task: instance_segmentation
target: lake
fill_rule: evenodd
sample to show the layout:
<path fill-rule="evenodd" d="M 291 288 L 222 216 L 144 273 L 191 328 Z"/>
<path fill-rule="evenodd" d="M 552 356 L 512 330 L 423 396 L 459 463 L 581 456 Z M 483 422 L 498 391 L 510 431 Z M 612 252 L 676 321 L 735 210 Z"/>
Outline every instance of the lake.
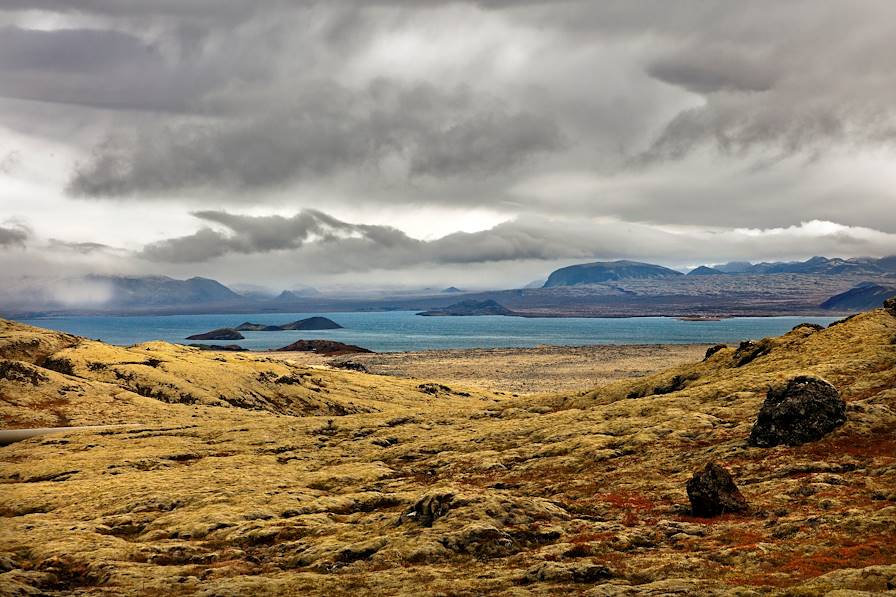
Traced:
<path fill-rule="evenodd" d="M 281 324 L 316 315 L 325 316 L 343 325 L 345 329 L 316 331 L 242 332 L 246 339 L 238 341 L 212 341 L 205 344 L 238 344 L 248 349 L 263 350 L 282 347 L 299 339 L 329 339 L 361 346 L 379 352 L 411 351 L 460 348 L 528 347 L 540 345 L 647 344 L 692 343 L 730 343 L 783 334 L 802 321 L 827 325 L 837 317 L 748 317 L 711 321 L 685 321 L 662 317 L 620 318 L 525 318 L 494 316 L 448 317 L 422 317 L 408 311 L 377 312 L 224 314 L 150 316 L 100 316 L 52 317 L 24 320 L 27 324 L 59 330 L 120 345 L 127 345 L 154 340 L 189 343 L 184 337 L 222 327 L 234 327 L 245 321 L 266 324 Z"/>

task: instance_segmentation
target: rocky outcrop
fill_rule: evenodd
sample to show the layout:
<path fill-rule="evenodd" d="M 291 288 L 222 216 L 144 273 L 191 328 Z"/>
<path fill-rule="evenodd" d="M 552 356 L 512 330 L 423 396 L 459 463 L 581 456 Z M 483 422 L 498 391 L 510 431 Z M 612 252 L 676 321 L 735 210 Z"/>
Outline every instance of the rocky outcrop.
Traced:
<path fill-rule="evenodd" d="M 761 447 L 771 447 L 783 444 L 790 446 L 794 446 L 817 440 L 835 429 L 846 421 L 845 404 L 836 388 L 828 382 L 820 378 L 812 376 L 799 376 L 790 380 L 782 387 L 770 388 L 749 435 L 749 445 Z"/>
<path fill-rule="evenodd" d="M 612 571 L 606 566 L 599 564 L 575 562 L 566 563 L 556 562 L 543 562 L 530 568 L 520 580 L 520 584 L 529 584 L 546 582 L 551 583 L 594 583 L 612 578 Z"/>
<path fill-rule="evenodd" d="M 281 348 L 275 349 L 276 352 L 312 352 L 326 356 L 335 356 L 358 353 L 372 353 L 373 351 L 357 346 L 329 340 L 299 340 Z"/>
<path fill-rule="evenodd" d="M 737 487 L 731 475 L 725 468 L 714 462 L 709 462 L 702 471 L 697 471 L 687 483 L 686 488 L 693 515 L 703 517 L 712 517 L 727 513 L 742 512 L 748 510 L 748 503 Z"/>
<path fill-rule="evenodd" d="M 188 340 L 237 340 L 244 339 L 244 336 L 237 330 L 230 328 L 221 328 L 204 333 L 192 335 L 185 338 Z"/>
<path fill-rule="evenodd" d="M 223 351 L 234 352 L 245 351 L 246 349 L 236 344 L 222 345 L 210 344 L 212 345 L 196 344 L 190 344 L 189 346 L 202 350 L 213 351 Z"/>
<path fill-rule="evenodd" d="M 451 508 L 451 504 L 454 497 L 454 493 L 442 491 L 428 494 L 423 496 L 400 516 L 398 523 L 403 524 L 412 522 L 424 527 L 431 527 L 436 520 L 446 515 Z"/>
<path fill-rule="evenodd" d="M 884 309 L 892 316 L 896 317 L 896 297 L 885 300 L 883 304 Z"/>
<path fill-rule="evenodd" d="M 760 357 L 767 355 L 773 349 L 773 344 L 770 339 L 766 338 L 757 342 L 749 341 L 741 342 L 734 354 L 735 363 L 735 367 L 740 367 L 748 364 Z"/>
<path fill-rule="evenodd" d="M 717 344 L 707 349 L 703 360 L 705 361 L 721 350 L 728 348 L 727 344 Z"/>

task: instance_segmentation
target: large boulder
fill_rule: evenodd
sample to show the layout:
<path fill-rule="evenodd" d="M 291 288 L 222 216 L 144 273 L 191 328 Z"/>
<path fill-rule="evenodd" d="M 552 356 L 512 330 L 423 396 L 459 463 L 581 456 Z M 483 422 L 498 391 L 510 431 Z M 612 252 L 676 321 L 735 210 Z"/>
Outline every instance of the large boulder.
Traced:
<path fill-rule="evenodd" d="M 798 376 L 788 381 L 785 385 L 770 389 L 750 433 L 749 445 L 761 447 L 772 447 L 782 444 L 794 446 L 817 440 L 829 433 L 846 421 L 845 404 L 836 388 L 828 382 L 820 378 L 812 376 Z"/>
<path fill-rule="evenodd" d="M 746 511 L 749 507 L 746 500 L 737 487 L 731 475 L 725 468 L 714 462 L 709 462 L 702 471 L 697 471 L 687 483 L 686 488 L 694 516 L 711 517 L 727 513 Z"/>

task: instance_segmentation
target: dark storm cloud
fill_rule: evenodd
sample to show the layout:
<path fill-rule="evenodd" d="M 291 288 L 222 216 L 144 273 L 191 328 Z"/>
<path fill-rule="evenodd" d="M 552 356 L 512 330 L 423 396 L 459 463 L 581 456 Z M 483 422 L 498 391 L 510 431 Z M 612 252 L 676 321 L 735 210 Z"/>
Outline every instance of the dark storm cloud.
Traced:
<path fill-rule="evenodd" d="M 135 138 L 111 140 L 99 148 L 94 158 L 79 169 L 70 184 L 71 193 L 92 196 L 116 196 L 143 192 L 160 193 L 179 189 L 201 187 L 259 188 L 276 186 L 297 178 L 325 176 L 347 168 L 377 169 L 379 161 L 391 155 L 407 160 L 410 175 L 442 177 L 473 173 L 486 176 L 511 168 L 534 154 L 557 148 L 560 136 L 553 122 L 537 115 L 508 111 L 501 105 L 478 105 L 464 89 L 441 91 L 427 85 L 405 87 L 386 81 L 379 81 L 357 93 L 335 85 L 325 85 L 278 112 L 241 122 L 212 125 L 186 125 L 141 132 Z"/>
<path fill-rule="evenodd" d="M 197 218 L 224 226 L 231 231 L 226 233 L 208 228 L 204 228 L 191 235 L 160 241 L 149 245 L 142 250 L 141 256 L 152 261 L 177 262 L 201 262 L 230 253 L 259 253 L 298 248 L 310 239 L 314 238 L 325 242 L 343 236 L 352 234 L 368 236 L 380 244 L 396 233 L 403 239 L 408 238 L 400 232 L 382 227 L 354 225 L 343 222 L 316 210 L 306 210 L 291 217 L 275 216 L 246 216 L 217 211 L 202 211 L 193 213 Z"/>
<path fill-rule="evenodd" d="M 4 225 L 0 225 L 0 248 L 15 247 L 13 246 L 24 247 L 26 242 L 30 238 L 31 234 L 29 229 L 21 225 L 13 224 L 8 224 Z"/>

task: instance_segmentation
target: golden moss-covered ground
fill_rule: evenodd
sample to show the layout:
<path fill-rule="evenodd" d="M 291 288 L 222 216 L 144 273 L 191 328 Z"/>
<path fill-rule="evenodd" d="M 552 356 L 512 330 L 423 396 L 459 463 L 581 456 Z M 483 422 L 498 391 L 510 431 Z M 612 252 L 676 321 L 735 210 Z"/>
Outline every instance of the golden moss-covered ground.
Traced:
<path fill-rule="evenodd" d="M 429 594 L 746 595 L 864 595 L 896 591 L 896 319 L 880 309 L 819 332 L 806 327 L 757 345 L 753 360 L 731 347 L 697 363 L 586 392 L 514 397 L 449 385 L 299 365 L 267 356 L 211 353 L 157 342 L 124 349 L 0 320 L 0 414 L 6 427 L 138 423 L 134 426 L 46 435 L 0 448 L 0 594 L 291 595 Z M 847 423 L 820 441 L 798 447 L 752 448 L 745 441 L 768 386 L 807 372 L 832 381 L 848 403 Z M 684 482 L 710 459 L 727 466 L 754 509 L 749 513 L 702 520 L 689 516 Z"/>

